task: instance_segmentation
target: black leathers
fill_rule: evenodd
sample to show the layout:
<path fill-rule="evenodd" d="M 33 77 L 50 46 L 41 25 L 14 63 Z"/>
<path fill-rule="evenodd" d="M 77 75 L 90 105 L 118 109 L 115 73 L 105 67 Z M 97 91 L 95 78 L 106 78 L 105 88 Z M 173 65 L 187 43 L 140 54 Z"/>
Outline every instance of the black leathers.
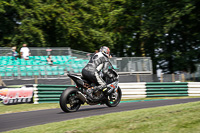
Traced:
<path fill-rule="evenodd" d="M 97 85 L 97 89 L 101 89 L 106 86 L 106 82 L 104 81 L 100 75 L 101 70 L 103 74 L 103 75 L 107 77 L 112 78 L 113 75 L 108 73 L 110 72 L 108 70 L 110 64 L 109 60 L 105 55 L 100 52 L 96 53 L 92 58 L 91 56 L 89 63 L 83 68 L 82 73 L 83 78 L 84 78 L 92 83 L 95 83 Z"/>

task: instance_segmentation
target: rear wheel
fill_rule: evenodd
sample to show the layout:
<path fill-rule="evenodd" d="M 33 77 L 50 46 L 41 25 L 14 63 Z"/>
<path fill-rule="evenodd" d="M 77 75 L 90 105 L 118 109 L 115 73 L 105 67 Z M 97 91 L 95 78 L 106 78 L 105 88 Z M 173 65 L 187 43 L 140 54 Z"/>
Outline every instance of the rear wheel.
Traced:
<path fill-rule="evenodd" d="M 107 99 L 106 104 L 108 107 L 115 107 L 120 103 L 122 94 L 120 87 L 118 87 L 118 89 L 114 92 L 109 95 Z"/>
<path fill-rule="evenodd" d="M 77 89 L 73 87 L 70 87 L 65 90 L 63 92 L 60 97 L 60 105 L 61 109 L 65 112 L 73 112 L 77 111 L 80 107 L 81 106 L 81 102 L 79 98 L 77 98 L 77 91 L 78 91 Z"/>

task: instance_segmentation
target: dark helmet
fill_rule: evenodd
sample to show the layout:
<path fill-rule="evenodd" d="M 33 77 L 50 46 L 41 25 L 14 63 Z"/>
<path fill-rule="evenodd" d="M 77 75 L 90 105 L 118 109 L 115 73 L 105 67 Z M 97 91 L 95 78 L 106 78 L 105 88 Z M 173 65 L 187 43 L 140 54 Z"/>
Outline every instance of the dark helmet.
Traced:
<path fill-rule="evenodd" d="M 110 54 L 110 49 L 107 47 L 106 46 L 102 46 L 99 51 L 103 53 L 105 56 L 109 58 Z"/>

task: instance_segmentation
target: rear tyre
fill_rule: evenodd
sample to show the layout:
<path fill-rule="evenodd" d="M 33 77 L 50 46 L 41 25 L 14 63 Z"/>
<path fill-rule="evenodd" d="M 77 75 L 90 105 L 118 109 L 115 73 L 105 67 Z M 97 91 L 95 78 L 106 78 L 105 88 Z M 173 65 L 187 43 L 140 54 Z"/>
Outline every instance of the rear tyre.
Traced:
<path fill-rule="evenodd" d="M 77 92 L 78 90 L 74 87 L 70 87 L 65 90 L 63 92 L 60 97 L 60 103 L 59 101 L 61 109 L 65 112 L 75 112 L 80 108 L 81 104 L 81 102 L 79 98 L 77 98 Z"/>
<path fill-rule="evenodd" d="M 115 107 L 120 103 L 122 94 L 120 87 L 118 87 L 118 89 L 114 92 L 109 95 L 106 102 L 104 103 L 109 107 Z"/>

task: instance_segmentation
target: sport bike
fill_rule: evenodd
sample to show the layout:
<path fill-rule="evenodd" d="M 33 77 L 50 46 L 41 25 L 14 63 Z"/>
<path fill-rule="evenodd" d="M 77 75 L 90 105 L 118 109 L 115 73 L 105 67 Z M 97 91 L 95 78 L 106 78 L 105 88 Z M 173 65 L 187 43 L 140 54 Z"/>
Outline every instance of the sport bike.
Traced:
<path fill-rule="evenodd" d="M 106 81 L 107 85 L 107 87 L 100 90 L 96 91 L 92 93 L 93 96 L 91 97 L 87 95 L 86 90 L 95 87 L 95 84 L 89 82 L 82 77 L 74 74 L 68 74 L 69 77 L 73 80 L 76 85 L 75 87 L 69 87 L 63 91 L 63 92 L 60 97 L 60 105 L 61 109 L 65 112 L 73 112 L 77 111 L 80 107 L 82 105 L 86 103 L 90 105 L 102 104 L 106 104 L 109 107 L 113 107 L 117 106 L 120 102 L 122 94 L 120 87 L 118 85 L 119 80 L 119 76 L 116 71 L 113 68 L 108 70 L 113 76 L 113 78 L 109 78 L 105 77 L 101 74 L 103 79 Z"/>

